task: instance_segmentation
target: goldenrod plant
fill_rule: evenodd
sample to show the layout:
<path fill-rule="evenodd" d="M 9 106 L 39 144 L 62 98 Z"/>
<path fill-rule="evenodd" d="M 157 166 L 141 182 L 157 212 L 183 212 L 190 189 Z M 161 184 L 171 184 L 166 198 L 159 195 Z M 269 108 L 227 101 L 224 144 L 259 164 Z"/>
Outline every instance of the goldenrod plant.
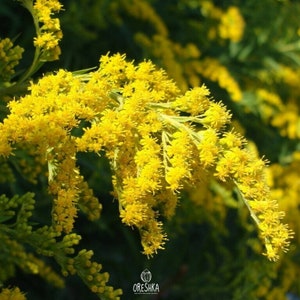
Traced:
<path fill-rule="evenodd" d="M 30 14 L 34 28 L 32 64 L 21 63 L 25 49 L 17 44 L 22 34 L 0 38 L 0 92 L 1 98 L 0 153 L 2 194 L 0 198 L 0 280 L 2 287 L 0 299 L 22 299 L 38 297 L 18 277 L 39 275 L 45 284 L 67 291 L 72 275 L 77 275 L 89 290 L 82 293 L 105 299 L 132 299 L 133 293 L 130 288 L 145 266 L 158 270 L 164 269 L 165 278 L 156 276 L 162 282 L 158 297 L 174 299 L 221 299 L 288 299 L 290 294 L 299 295 L 296 278 L 299 270 L 295 245 L 299 244 L 298 205 L 297 195 L 299 191 L 298 117 L 297 87 L 298 45 L 291 34 L 270 47 L 279 51 L 281 56 L 267 57 L 261 62 L 255 61 L 255 46 L 263 47 L 271 35 L 246 13 L 255 5 L 228 1 L 222 5 L 210 0 L 166 2 L 139 0 L 88 1 L 68 2 L 64 6 L 57 0 L 18 0 Z M 80 43 L 95 42 L 96 36 L 104 46 L 99 51 L 99 66 L 86 65 L 79 70 L 67 71 L 82 63 L 72 55 L 84 56 L 82 62 L 89 52 L 88 46 L 82 54 Z M 117 37 L 101 37 L 100 32 L 119 29 L 132 44 L 131 48 L 117 48 Z M 66 29 L 64 35 L 74 29 L 83 37 L 74 43 L 73 55 L 63 42 L 63 23 Z M 268 0 L 285 15 L 299 7 L 292 2 Z M 273 138 L 280 153 L 274 154 L 255 132 L 261 126 L 267 139 Z M 46 65 L 59 60 L 61 55 L 63 63 L 54 70 L 49 70 Z M 170 19 L 169 10 L 182 17 Z M 80 22 L 82 12 L 92 17 Z M 136 262 L 136 267 L 124 262 L 125 258 Z M 9 4 L 2 4 L 5 11 L 9 12 Z M 260 5 L 257 18 L 266 6 Z M 199 34 L 192 40 L 193 32 Z"/>

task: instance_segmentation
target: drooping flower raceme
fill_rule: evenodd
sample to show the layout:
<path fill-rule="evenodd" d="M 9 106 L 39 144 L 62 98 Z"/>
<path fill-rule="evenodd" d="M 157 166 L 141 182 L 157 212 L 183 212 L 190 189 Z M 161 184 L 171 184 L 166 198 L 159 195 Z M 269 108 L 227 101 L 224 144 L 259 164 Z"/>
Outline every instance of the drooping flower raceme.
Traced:
<path fill-rule="evenodd" d="M 0 154 L 4 157 L 12 156 L 14 149 L 25 146 L 48 167 L 49 191 L 53 197 L 52 223 L 56 231 L 71 232 L 80 202 L 85 199 L 85 211 L 94 210 L 90 214 L 91 219 L 99 216 L 101 206 L 91 194 L 76 164 L 76 153 L 83 152 L 105 153 L 110 162 L 113 178 L 114 195 L 118 199 L 120 215 L 122 222 L 139 230 L 145 255 L 151 255 L 163 247 L 166 239 L 162 226 L 161 217 L 170 217 L 174 214 L 179 192 L 188 184 L 193 184 L 195 178 L 204 172 L 208 172 L 221 182 L 230 181 L 234 183 L 260 230 L 261 236 L 266 243 L 266 254 L 270 260 L 276 260 L 281 250 L 286 250 L 291 236 L 290 229 L 280 222 L 284 214 L 278 210 L 276 201 L 270 198 L 270 193 L 264 177 L 265 162 L 255 157 L 244 147 L 245 141 L 233 131 L 225 131 L 231 115 L 221 103 L 211 100 L 208 89 L 204 86 L 196 88 L 182 95 L 173 81 L 169 80 L 163 70 L 157 70 L 151 62 L 145 61 L 136 66 L 131 62 L 126 62 L 125 57 L 119 54 L 112 56 L 101 56 L 99 69 L 88 74 L 77 75 L 61 70 L 54 74 L 45 76 L 36 83 L 31 83 L 30 94 L 9 103 L 10 113 L 0 126 Z M 79 190 L 84 186 L 86 193 Z"/>

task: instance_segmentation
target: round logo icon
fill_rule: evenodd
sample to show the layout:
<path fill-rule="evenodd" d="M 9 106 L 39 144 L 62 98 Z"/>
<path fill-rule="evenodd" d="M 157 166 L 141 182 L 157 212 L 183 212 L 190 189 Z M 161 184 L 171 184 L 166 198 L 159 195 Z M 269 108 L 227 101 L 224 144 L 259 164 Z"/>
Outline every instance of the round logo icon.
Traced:
<path fill-rule="evenodd" d="M 151 272 L 147 269 L 145 269 L 140 275 L 141 280 L 146 283 L 150 282 L 152 277 L 152 276 Z"/>

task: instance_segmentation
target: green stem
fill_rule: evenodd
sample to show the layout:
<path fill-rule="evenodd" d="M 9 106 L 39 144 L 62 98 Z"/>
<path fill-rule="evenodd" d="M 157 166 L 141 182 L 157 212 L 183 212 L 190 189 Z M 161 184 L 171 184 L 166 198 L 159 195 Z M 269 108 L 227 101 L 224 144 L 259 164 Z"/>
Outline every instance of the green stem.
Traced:
<path fill-rule="evenodd" d="M 196 119 L 198 123 L 200 123 L 199 119 L 195 117 L 191 117 L 171 116 L 163 114 L 160 114 L 160 117 L 165 121 L 171 125 L 176 128 L 184 131 L 187 132 L 194 142 L 195 144 L 199 144 L 197 143 L 201 142 L 201 138 L 199 134 L 191 129 L 182 122 L 195 122 Z"/>
<path fill-rule="evenodd" d="M 41 50 L 39 47 L 35 47 L 35 51 L 33 60 L 31 65 L 27 70 L 20 78 L 17 83 L 18 84 L 23 83 L 35 73 L 43 66 L 44 62 L 40 61 Z M 37 17 L 34 12 L 33 5 L 32 1 L 24 1 L 22 2 L 24 6 L 24 8 L 25 6 L 32 16 L 36 33 L 36 36 L 39 36 L 41 34 L 40 30 L 39 21 Z"/>

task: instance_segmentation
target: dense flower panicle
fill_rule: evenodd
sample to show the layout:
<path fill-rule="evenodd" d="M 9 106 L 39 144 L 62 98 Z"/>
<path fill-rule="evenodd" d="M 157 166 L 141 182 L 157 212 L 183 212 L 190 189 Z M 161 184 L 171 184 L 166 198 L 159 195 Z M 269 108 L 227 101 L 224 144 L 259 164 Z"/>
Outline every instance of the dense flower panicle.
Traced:
<path fill-rule="evenodd" d="M 259 110 L 261 110 L 261 116 L 267 121 L 271 119 L 278 112 L 284 109 L 284 106 L 280 97 L 276 94 L 265 89 L 258 89 L 257 92 L 256 91 L 259 101 Z"/>
<path fill-rule="evenodd" d="M 238 188 L 242 199 L 245 203 L 250 211 L 251 216 L 257 224 L 260 231 L 260 235 L 265 242 L 266 246 L 266 250 L 265 255 L 271 260 L 277 260 L 279 257 L 280 250 L 286 251 L 288 247 L 290 239 L 293 237 L 293 232 L 287 227 L 289 226 L 280 223 L 284 216 L 283 212 L 278 210 L 278 205 L 277 201 L 271 199 L 270 191 L 266 181 L 266 175 L 265 162 L 257 157 L 246 148 L 240 148 L 234 147 L 227 150 L 223 150 L 223 154 L 216 166 L 217 175 L 221 180 L 225 180 L 226 177 L 232 178 Z M 240 144 L 245 144 L 242 140 Z"/>
<path fill-rule="evenodd" d="M 263 69 L 258 73 L 258 78 L 261 78 L 264 82 L 264 86 L 268 86 L 271 82 L 273 86 L 266 88 L 262 88 L 255 85 L 250 88 L 249 98 L 249 104 L 246 109 L 256 114 L 258 113 L 264 124 L 268 124 L 275 128 L 280 135 L 291 140 L 297 140 L 300 136 L 300 132 L 299 103 L 298 99 L 300 95 L 299 80 L 300 73 L 298 68 L 282 65 L 278 63 L 275 69 L 271 73 L 269 70 Z"/>
<path fill-rule="evenodd" d="M 9 104 L 10 114 L 0 125 L 0 154 L 5 157 L 13 153 L 13 149 L 27 145 L 35 149 L 34 154 L 44 159 L 44 165 L 48 167 L 49 192 L 53 195 L 53 227 L 59 232 L 71 232 L 79 208 L 83 206 L 84 212 L 97 206 L 97 213 L 94 217 L 99 216 L 101 208 L 90 193 L 81 193 L 80 188 L 85 185 L 76 163 L 76 153 L 90 151 L 100 154 L 105 153 L 110 162 L 113 175 L 112 179 L 115 197 L 119 200 L 120 217 L 124 223 L 139 230 L 144 253 L 149 256 L 162 249 L 166 240 L 160 219 L 163 215 L 169 219 L 174 213 L 177 204 L 178 194 L 185 186 L 195 184 L 205 172 L 220 181 L 228 181 L 235 184 L 256 223 L 267 246 L 267 256 L 271 259 L 276 259 L 280 251 L 287 248 L 291 234 L 287 226 L 281 223 L 283 214 L 279 212 L 276 202 L 272 200 L 265 178 L 265 162 L 257 157 L 248 150 L 242 137 L 233 131 L 227 132 L 225 127 L 230 121 L 231 115 L 222 104 L 209 98 L 209 92 L 204 85 L 187 92 L 182 96 L 174 82 L 168 79 L 165 72 L 156 69 L 151 62 L 145 61 L 136 66 L 131 62 L 127 62 L 124 55 L 117 54 L 113 56 L 105 55 L 100 60 L 100 69 L 85 75 L 75 75 L 61 70 L 54 74 L 45 76 L 36 83 L 31 85 L 29 94 Z"/>
<path fill-rule="evenodd" d="M 264 89 L 257 89 L 255 92 L 258 98 L 257 109 L 260 113 L 261 118 L 266 122 L 277 128 L 280 134 L 291 139 L 296 139 L 300 137 L 299 122 L 299 106 L 296 99 L 297 99 L 299 95 L 298 86 L 299 76 L 299 72 L 294 71 L 287 67 L 280 66 L 278 72 L 277 76 L 278 76 L 277 80 L 281 80 L 290 87 L 291 92 L 291 96 L 285 99 L 285 103 L 279 93 L 275 93 L 275 92 Z"/>

